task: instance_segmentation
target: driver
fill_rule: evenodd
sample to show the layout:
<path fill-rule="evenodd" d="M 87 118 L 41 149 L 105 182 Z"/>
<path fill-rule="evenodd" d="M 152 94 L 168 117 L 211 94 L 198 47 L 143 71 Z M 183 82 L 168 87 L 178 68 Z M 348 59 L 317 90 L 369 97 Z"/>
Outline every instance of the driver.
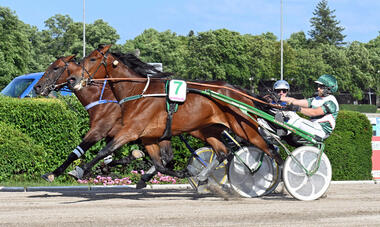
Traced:
<path fill-rule="evenodd" d="M 280 100 L 285 102 L 288 104 L 285 108 L 284 115 L 289 118 L 288 123 L 300 129 L 317 136 L 321 139 L 326 139 L 331 133 L 335 127 L 339 109 L 339 105 L 336 99 L 332 94 L 338 90 L 338 86 L 336 78 L 333 76 L 325 74 L 321 76 L 316 80 L 318 96 L 306 99 L 297 99 L 290 97 L 281 96 Z M 299 112 L 307 116 L 311 117 L 311 120 L 304 119 L 296 114 L 295 112 Z"/>
<path fill-rule="evenodd" d="M 277 93 L 278 97 L 287 97 L 290 90 L 290 86 L 288 82 L 285 80 L 279 80 L 275 82 L 273 86 L 273 90 Z M 282 101 L 278 101 L 277 103 L 274 101 L 270 102 L 273 104 L 278 104 L 282 106 L 286 106 L 286 102 Z"/>

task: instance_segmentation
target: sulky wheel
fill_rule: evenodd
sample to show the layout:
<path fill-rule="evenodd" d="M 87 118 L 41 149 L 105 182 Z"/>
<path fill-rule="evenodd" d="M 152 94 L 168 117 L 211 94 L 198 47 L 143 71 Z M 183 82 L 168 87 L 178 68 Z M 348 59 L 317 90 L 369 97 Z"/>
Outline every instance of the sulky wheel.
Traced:
<path fill-rule="evenodd" d="M 283 179 L 285 186 L 287 190 L 294 198 L 305 201 L 318 199 L 320 197 L 326 192 L 330 184 L 332 175 L 332 171 L 330 162 L 327 156 L 323 153 L 321 157 L 320 165 L 317 171 L 312 175 L 308 176 L 303 168 L 298 165 L 294 159 L 290 156 L 285 160 L 283 171 Z M 318 161 L 318 156 L 320 151 L 317 147 L 309 146 L 303 146 L 296 149 L 291 154 L 309 171 L 313 170 Z"/>
<path fill-rule="evenodd" d="M 198 158 L 194 156 L 191 160 L 187 168 L 188 170 L 194 177 L 189 177 L 188 180 L 190 184 L 193 188 L 194 189 L 198 191 L 198 181 L 196 177 L 202 170 L 216 158 L 216 154 L 212 148 L 208 147 L 203 147 L 198 149 L 194 152 L 202 159 L 198 159 Z M 216 171 L 213 171 L 208 179 L 208 184 L 217 184 L 222 186 L 226 184 L 228 179 L 227 174 L 226 166 L 227 164 L 227 160 L 225 160 L 225 161 L 219 164 L 215 170 Z"/>
<path fill-rule="evenodd" d="M 249 147 L 244 147 L 237 151 L 234 158 L 230 161 L 229 168 L 229 177 L 230 183 L 233 189 L 238 192 L 241 196 L 246 197 L 257 197 L 268 194 L 274 190 L 277 186 L 280 180 L 280 173 L 279 168 L 275 161 L 258 148 L 251 146 Z M 257 172 L 251 173 L 247 166 L 253 169 L 257 169 Z M 244 161 L 245 165 L 235 156 L 237 155 Z M 261 158 L 263 162 L 259 168 Z"/>

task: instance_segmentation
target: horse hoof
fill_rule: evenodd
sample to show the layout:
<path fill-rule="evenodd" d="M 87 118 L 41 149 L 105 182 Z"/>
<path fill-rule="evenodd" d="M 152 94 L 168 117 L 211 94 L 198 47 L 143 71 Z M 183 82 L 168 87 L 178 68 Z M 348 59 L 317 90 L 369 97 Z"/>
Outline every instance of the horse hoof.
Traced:
<path fill-rule="evenodd" d="M 132 156 L 136 159 L 144 157 L 145 155 L 143 151 L 137 149 L 132 151 Z"/>
<path fill-rule="evenodd" d="M 136 185 L 136 189 L 141 189 L 146 187 L 147 185 L 144 181 L 140 180 Z"/>
<path fill-rule="evenodd" d="M 73 170 L 69 172 L 68 171 L 68 175 L 69 175 L 73 177 L 78 180 L 78 179 L 82 179 L 83 178 L 84 170 L 78 166 L 76 166 L 75 170 Z"/>
<path fill-rule="evenodd" d="M 197 193 L 200 194 L 206 194 L 210 193 L 209 186 L 207 183 L 205 184 L 199 184 L 197 187 Z M 201 183 L 200 181 L 199 183 Z"/>
<path fill-rule="evenodd" d="M 51 183 L 52 182 L 53 182 L 55 177 L 54 174 L 50 173 L 48 173 L 41 176 L 41 177 L 45 180 Z"/>

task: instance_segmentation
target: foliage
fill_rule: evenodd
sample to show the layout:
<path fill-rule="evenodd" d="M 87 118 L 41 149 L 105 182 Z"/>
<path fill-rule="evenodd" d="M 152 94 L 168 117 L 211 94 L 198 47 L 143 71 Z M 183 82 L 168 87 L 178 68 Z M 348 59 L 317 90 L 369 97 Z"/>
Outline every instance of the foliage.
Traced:
<path fill-rule="evenodd" d="M 342 40 L 346 37 L 341 33 L 345 28 L 338 26 L 340 22 L 335 19 L 337 17 L 333 14 L 336 10 L 330 10 L 327 4 L 327 0 L 321 0 L 318 4 L 313 14 L 315 16 L 310 19 L 311 26 L 314 28 L 309 32 L 309 34 L 314 42 L 319 43 L 334 45 L 334 46 L 345 44 Z"/>
<path fill-rule="evenodd" d="M 5 86 L 17 75 L 25 73 L 28 71 L 28 64 L 32 59 L 30 53 L 32 48 L 31 44 L 28 39 L 27 30 L 29 26 L 20 21 L 13 11 L 8 8 L 4 7 L 0 7 L 0 88 L 3 88 Z"/>
<path fill-rule="evenodd" d="M 43 172 L 42 172 L 47 166 L 45 161 L 47 156 L 48 156 L 43 145 L 38 144 L 30 137 L 24 133 L 23 133 L 11 124 L 0 121 L 0 182 L 5 180 L 18 181 L 23 181 L 34 180 L 40 177 Z"/>
<path fill-rule="evenodd" d="M 14 125 L 15 129 L 26 135 L 32 139 L 34 143 L 43 147 L 46 154 L 43 159 L 44 166 L 52 167 L 56 167 L 61 164 L 72 150 L 75 144 L 79 144 L 81 136 L 79 133 L 78 120 L 71 113 L 63 103 L 55 99 L 20 99 L 5 97 L 0 97 L 0 120 L 6 124 Z"/>
<path fill-rule="evenodd" d="M 357 105 L 347 104 L 341 104 L 340 106 L 339 104 L 340 110 L 346 110 L 355 111 L 363 113 L 376 113 L 377 109 L 376 105 L 362 104 Z"/>
<path fill-rule="evenodd" d="M 365 115 L 357 112 L 349 111 L 340 111 L 338 116 L 336 128 L 330 137 L 325 141 L 326 147 L 325 149 L 331 163 L 333 172 L 333 180 L 368 180 L 372 179 L 371 173 L 372 167 L 372 163 L 371 159 L 372 153 L 371 145 L 372 131 L 372 127 L 369 121 Z"/>
<path fill-rule="evenodd" d="M 276 80 L 280 78 L 280 43 L 274 33 L 268 32 L 259 35 L 243 34 L 225 29 L 212 30 L 198 33 L 191 30 L 187 36 L 179 36 L 170 30 L 159 32 L 151 28 L 147 29 L 141 34 L 130 40 L 126 40 L 123 45 L 115 44 L 119 38 L 116 30 L 110 26 L 107 22 L 100 19 L 86 25 L 86 53 L 93 50 L 101 43 L 113 44 L 112 51 L 119 51 L 126 52 L 135 51 L 140 52 L 141 59 L 147 62 L 159 62 L 163 63 L 165 71 L 173 72 L 177 78 L 204 80 L 224 80 L 232 84 L 256 91 L 261 87 L 261 81 Z M 284 41 L 284 78 L 289 81 L 292 87 L 300 89 L 304 96 L 311 96 L 315 91 L 314 80 L 322 74 L 328 73 L 337 77 L 340 91 L 350 92 L 356 100 L 361 100 L 364 96 L 364 92 L 370 88 L 380 95 L 380 35 L 367 43 L 352 42 L 344 46 L 339 23 L 327 5 L 327 1 L 321 1 L 316 8 L 314 17 L 310 20 L 315 33 L 309 40 L 303 31 L 292 34 L 289 39 Z M 13 78 L 24 73 L 43 71 L 56 57 L 76 54 L 82 58 L 82 22 L 76 22 L 67 15 L 56 14 L 45 21 L 46 29 L 41 31 L 20 21 L 9 8 L 0 7 L 1 11 L 0 30 L 0 90 Z"/>
<path fill-rule="evenodd" d="M 184 37 L 178 36 L 174 33 L 169 30 L 163 32 L 159 32 L 153 29 L 147 29 L 133 40 L 129 40 L 123 45 L 122 52 L 130 52 L 136 50 L 140 53 L 140 57 L 147 62 L 158 62 L 163 63 L 164 71 L 175 72 L 177 77 L 183 77 L 182 72 L 184 72 L 184 66 L 185 56 L 187 56 L 186 49 L 187 41 Z"/>

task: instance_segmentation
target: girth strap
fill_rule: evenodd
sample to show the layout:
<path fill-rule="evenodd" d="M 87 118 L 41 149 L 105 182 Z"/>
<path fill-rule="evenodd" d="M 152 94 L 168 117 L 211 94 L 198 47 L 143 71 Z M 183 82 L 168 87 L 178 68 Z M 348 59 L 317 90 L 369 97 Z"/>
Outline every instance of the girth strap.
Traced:
<path fill-rule="evenodd" d="M 176 102 L 171 101 L 167 95 L 166 101 L 166 105 L 168 114 L 167 119 L 166 126 L 165 130 L 163 134 L 160 138 L 159 141 L 168 140 L 170 140 L 172 136 L 172 129 L 171 131 L 172 125 L 172 117 L 174 113 L 178 110 L 178 103 Z M 166 88 L 166 93 L 168 93 L 168 89 L 169 83 L 171 81 L 167 81 L 166 83 L 165 90 Z"/>
<path fill-rule="evenodd" d="M 168 114 L 166 123 L 166 127 L 164 132 L 162 136 L 160 137 L 159 141 L 168 140 L 170 140 L 172 136 L 172 129 L 171 131 L 172 125 L 172 118 L 173 114 L 177 111 L 178 105 L 178 104 L 171 101 L 167 99 L 167 110 Z"/>

